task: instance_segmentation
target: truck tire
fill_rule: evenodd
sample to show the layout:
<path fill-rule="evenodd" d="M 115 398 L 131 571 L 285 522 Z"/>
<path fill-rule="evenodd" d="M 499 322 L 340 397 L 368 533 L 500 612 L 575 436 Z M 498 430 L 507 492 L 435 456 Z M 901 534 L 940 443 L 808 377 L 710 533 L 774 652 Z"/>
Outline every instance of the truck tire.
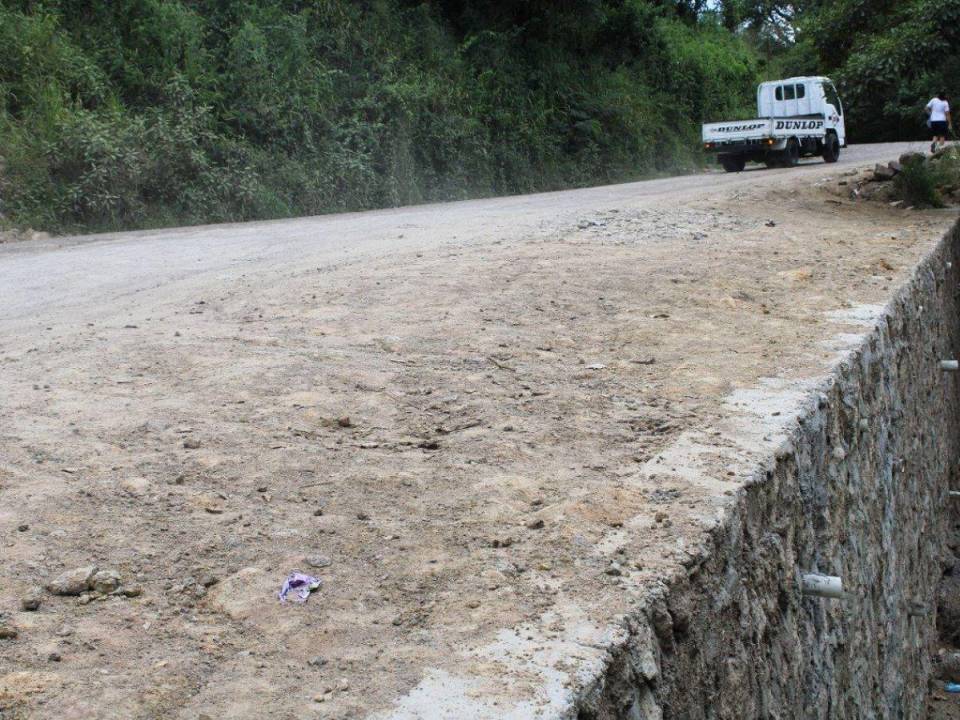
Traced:
<path fill-rule="evenodd" d="M 745 169 L 746 159 L 742 156 L 721 156 L 720 161 L 725 171 L 729 173 L 736 172 L 741 172 Z"/>
<path fill-rule="evenodd" d="M 840 151 L 840 145 L 837 136 L 832 132 L 827 134 L 824 140 L 822 154 L 824 162 L 829 163 L 835 163 L 839 159 Z"/>
<path fill-rule="evenodd" d="M 783 166 L 788 167 L 792 167 L 798 164 L 801 154 L 801 149 L 799 141 L 795 138 L 789 138 L 783 157 Z"/>
<path fill-rule="evenodd" d="M 768 152 L 764 160 L 765 165 L 769 168 L 780 168 L 791 167 L 797 165 L 799 161 L 801 153 L 801 149 L 799 141 L 795 138 L 790 138 L 787 142 L 786 148 L 782 151 Z"/>

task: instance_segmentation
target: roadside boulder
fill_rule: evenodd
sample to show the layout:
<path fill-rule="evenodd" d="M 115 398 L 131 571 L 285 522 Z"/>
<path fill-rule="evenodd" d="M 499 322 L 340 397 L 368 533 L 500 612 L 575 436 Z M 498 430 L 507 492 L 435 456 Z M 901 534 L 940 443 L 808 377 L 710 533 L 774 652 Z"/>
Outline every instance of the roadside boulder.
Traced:
<path fill-rule="evenodd" d="M 873 180 L 882 182 L 892 180 L 897 173 L 888 166 L 877 164 L 876 165 L 873 172 Z"/>
<path fill-rule="evenodd" d="M 902 166 L 915 162 L 922 163 L 926 161 L 926 157 L 923 153 L 917 152 L 909 152 L 902 154 L 899 158 L 899 164 Z"/>
<path fill-rule="evenodd" d="M 894 172 L 895 174 L 899 174 L 902 170 L 902 164 L 896 161 L 892 161 L 888 163 L 888 168 Z"/>
<path fill-rule="evenodd" d="M 58 576 L 47 585 L 47 590 L 56 595 L 76 596 L 86 591 L 90 588 L 92 579 L 99 569 L 92 565 L 67 571 Z"/>
<path fill-rule="evenodd" d="M 29 612 L 37 611 L 40 607 L 42 603 L 42 590 L 38 587 L 33 587 L 21 599 L 21 610 Z"/>

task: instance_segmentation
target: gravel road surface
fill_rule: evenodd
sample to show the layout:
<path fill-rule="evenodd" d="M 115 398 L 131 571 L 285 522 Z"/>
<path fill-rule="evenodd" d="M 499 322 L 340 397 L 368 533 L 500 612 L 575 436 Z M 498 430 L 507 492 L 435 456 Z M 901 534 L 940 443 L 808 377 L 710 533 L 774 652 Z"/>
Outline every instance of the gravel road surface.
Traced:
<path fill-rule="evenodd" d="M 102 318 L 125 308 L 161 301 L 178 292 L 188 295 L 206 287 L 215 287 L 247 274 L 308 265 L 330 266 L 365 255 L 382 257 L 389 253 L 489 239 L 519 237 L 544 225 L 624 203 L 672 207 L 713 192 L 763 184 L 808 183 L 839 168 L 885 162 L 908 150 L 924 150 L 924 143 L 854 145 L 842 152 L 839 162 L 831 167 L 815 159 L 804 160 L 799 168 L 770 170 L 753 164 L 744 173 L 726 174 L 719 170 L 700 174 L 588 189 L 287 220 L 63 238 L 0 247 L 0 330 L 30 327 L 38 330 L 51 322 Z"/>

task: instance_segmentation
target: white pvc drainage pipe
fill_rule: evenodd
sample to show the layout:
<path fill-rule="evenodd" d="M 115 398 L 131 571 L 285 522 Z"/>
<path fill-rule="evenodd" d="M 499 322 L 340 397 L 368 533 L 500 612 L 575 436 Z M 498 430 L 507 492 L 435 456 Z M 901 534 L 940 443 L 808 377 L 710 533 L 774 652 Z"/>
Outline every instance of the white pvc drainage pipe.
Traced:
<path fill-rule="evenodd" d="M 831 576 L 811 573 L 802 575 L 801 582 L 801 587 L 804 595 L 836 599 L 844 599 L 844 595 L 841 578 L 836 576 Z"/>

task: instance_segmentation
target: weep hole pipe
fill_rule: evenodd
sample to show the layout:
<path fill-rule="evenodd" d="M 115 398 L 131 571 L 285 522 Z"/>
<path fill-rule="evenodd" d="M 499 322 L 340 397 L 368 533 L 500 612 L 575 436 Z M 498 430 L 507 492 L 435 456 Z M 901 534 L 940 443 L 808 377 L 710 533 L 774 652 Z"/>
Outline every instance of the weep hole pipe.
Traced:
<path fill-rule="evenodd" d="M 809 573 L 801 576 L 801 587 L 803 595 L 835 599 L 845 599 L 842 584 L 842 580 L 840 577 Z"/>

